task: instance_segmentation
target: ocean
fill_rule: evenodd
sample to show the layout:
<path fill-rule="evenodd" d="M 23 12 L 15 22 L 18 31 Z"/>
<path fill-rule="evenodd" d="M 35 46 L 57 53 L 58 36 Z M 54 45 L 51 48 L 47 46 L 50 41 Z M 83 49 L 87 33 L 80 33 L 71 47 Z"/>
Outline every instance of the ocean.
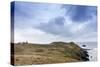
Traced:
<path fill-rule="evenodd" d="M 89 55 L 89 61 L 97 61 L 97 42 L 78 42 L 75 44 L 77 44 L 81 47 L 86 49 L 90 49 L 91 50 L 87 50 Z M 84 48 L 83 45 L 86 45 Z"/>

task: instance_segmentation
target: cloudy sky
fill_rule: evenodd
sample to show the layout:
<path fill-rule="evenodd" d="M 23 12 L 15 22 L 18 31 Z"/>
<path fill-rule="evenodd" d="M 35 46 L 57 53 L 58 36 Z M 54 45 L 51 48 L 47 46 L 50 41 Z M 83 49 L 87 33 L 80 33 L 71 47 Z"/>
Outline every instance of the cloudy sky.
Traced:
<path fill-rule="evenodd" d="M 41 3 L 22 2 L 15 1 L 17 2 L 13 2 L 11 6 L 12 6 L 12 13 L 11 17 L 14 17 L 14 33 L 15 42 L 20 42 L 27 41 L 33 43 L 49 43 L 55 41 L 66 41 L 64 42 L 71 41 L 85 42 L 89 41 L 91 42 L 97 41 L 97 7 L 95 6 L 89 6 L 77 5 L 59 4 Z M 14 9 L 13 7 L 14 5 Z M 13 15 L 14 12 L 14 16 Z"/>

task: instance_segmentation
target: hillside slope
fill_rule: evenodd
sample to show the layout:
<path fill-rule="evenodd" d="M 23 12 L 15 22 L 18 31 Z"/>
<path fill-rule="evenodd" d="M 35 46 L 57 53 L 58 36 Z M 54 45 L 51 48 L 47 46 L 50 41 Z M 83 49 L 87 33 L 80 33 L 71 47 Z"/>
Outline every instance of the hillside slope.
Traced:
<path fill-rule="evenodd" d="M 59 63 L 74 62 L 88 61 L 89 59 L 88 60 L 88 55 L 87 51 L 81 48 L 76 44 L 73 42 L 68 43 L 62 42 L 53 42 L 49 44 L 41 44 L 25 43 L 15 43 L 11 45 L 14 45 L 14 51 L 12 51 L 12 55 L 11 55 L 13 59 L 11 59 L 15 61 L 13 61 L 14 63 L 14 65 L 22 65 L 37 64 L 44 64 Z"/>

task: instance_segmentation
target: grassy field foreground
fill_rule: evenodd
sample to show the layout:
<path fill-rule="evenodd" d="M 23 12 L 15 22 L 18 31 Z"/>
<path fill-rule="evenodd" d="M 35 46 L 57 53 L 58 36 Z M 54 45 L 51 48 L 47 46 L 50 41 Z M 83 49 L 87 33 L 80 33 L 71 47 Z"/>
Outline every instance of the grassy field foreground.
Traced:
<path fill-rule="evenodd" d="M 59 63 L 74 62 L 88 61 L 89 59 L 88 60 L 88 55 L 87 51 L 81 48 L 76 44 L 73 42 L 68 43 L 62 42 L 53 42 L 49 44 L 41 44 L 25 43 L 14 43 L 11 45 L 15 47 L 12 47 L 15 49 L 11 50 L 11 58 L 13 65 L 24 65 L 39 64 L 46 64 Z"/>

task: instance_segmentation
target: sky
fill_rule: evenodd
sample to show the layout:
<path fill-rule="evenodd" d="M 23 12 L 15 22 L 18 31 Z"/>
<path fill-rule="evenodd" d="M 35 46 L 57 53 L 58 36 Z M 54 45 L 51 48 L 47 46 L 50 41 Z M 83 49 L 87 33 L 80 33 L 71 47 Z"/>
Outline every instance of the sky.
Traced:
<path fill-rule="evenodd" d="M 12 18 L 15 20 L 11 23 L 14 23 L 14 42 L 23 42 L 27 41 L 33 43 L 48 43 L 56 41 L 60 41 L 69 42 L 71 41 L 76 42 L 96 42 L 97 40 L 97 8 L 96 6 L 80 5 L 62 4 L 49 3 L 45 3 L 27 2 L 22 2 L 16 1 L 11 3 L 11 18 Z"/>

